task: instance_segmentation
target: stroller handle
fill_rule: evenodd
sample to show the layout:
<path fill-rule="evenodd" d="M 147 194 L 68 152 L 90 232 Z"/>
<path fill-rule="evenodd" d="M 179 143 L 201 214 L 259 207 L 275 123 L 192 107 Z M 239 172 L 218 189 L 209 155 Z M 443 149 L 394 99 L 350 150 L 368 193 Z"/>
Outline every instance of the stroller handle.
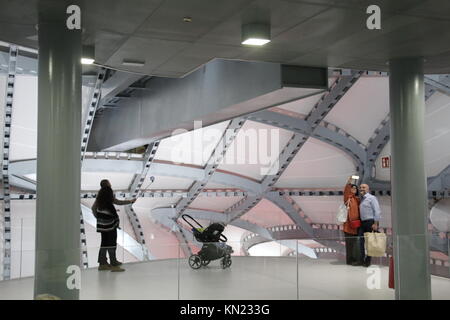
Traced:
<path fill-rule="evenodd" d="M 184 214 L 182 216 L 183 220 L 193 228 L 195 228 L 193 224 L 186 219 L 187 218 L 188 218 L 193 221 L 201 228 L 203 228 L 203 226 L 192 217 L 190 215 Z"/>

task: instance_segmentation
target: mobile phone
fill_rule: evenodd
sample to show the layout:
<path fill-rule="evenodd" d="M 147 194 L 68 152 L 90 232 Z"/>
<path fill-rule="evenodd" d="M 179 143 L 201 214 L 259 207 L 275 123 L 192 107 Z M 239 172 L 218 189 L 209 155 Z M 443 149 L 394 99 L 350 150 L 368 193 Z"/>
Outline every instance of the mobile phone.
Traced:
<path fill-rule="evenodd" d="M 354 176 L 353 174 L 352 179 L 359 180 L 359 176 L 355 175 Z"/>

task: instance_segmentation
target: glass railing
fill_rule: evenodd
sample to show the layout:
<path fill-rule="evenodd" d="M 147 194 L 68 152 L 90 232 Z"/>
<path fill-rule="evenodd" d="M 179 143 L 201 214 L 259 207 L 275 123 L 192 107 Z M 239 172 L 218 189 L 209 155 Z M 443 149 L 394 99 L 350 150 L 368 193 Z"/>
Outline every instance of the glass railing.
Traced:
<path fill-rule="evenodd" d="M 274 240 L 248 234 L 239 241 L 229 241 L 225 243 L 199 243 L 195 245 L 163 244 L 156 240 L 146 244 L 147 251 L 131 236 L 132 232 L 124 222 L 119 231 L 116 252 L 116 259 L 124 264 L 119 267 L 125 270 L 98 270 L 98 259 L 100 244 L 100 234 L 96 233 L 94 228 L 86 228 L 87 244 L 87 269 L 80 262 L 80 299 L 218 300 L 313 300 L 317 299 L 334 300 L 391 300 L 408 297 L 409 292 L 423 292 L 423 287 L 414 288 L 410 283 L 404 284 L 400 282 L 413 278 L 412 284 L 420 285 L 416 278 L 423 278 L 427 272 L 431 273 L 431 297 L 436 300 L 450 299 L 450 269 L 447 252 L 450 245 L 448 237 L 436 239 L 436 235 L 387 236 L 385 251 L 372 257 L 369 265 L 362 265 L 360 246 L 363 238 L 338 236 L 296 240 Z M 0 299 L 32 299 L 33 295 L 36 254 L 34 247 L 34 219 L 18 219 L 12 225 L 12 248 L 10 256 L 10 280 L 0 281 Z M 394 247 L 400 247 L 402 263 L 397 279 L 399 284 L 395 283 L 393 267 L 389 265 L 394 252 Z M 432 249 L 430 255 L 421 256 L 422 248 L 428 242 Z M 40 275 L 53 274 L 54 270 L 44 263 Z M 429 258 L 428 270 L 417 261 Z M 70 277 L 77 266 L 76 262 L 64 277 Z M 73 258 L 75 253 L 61 252 L 59 256 L 69 257 Z M 39 257 L 44 260 L 50 253 L 42 252 Z M 397 293 L 392 285 L 397 286 Z"/>

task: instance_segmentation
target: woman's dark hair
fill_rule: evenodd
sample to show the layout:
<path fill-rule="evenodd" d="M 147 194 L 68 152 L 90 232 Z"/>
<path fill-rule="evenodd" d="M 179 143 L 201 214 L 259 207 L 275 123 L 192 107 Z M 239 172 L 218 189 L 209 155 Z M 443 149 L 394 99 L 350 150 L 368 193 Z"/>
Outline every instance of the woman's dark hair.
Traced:
<path fill-rule="evenodd" d="M 98 208 L 101 209 L 110 209 L 113 205 L 114 198 L 114 194 L 112 188 L 108 186 L 103 186 L 99 191 L 96 198 Z"/>
<path fill-rule="evenodd" d="M 352 188 L 355 187 L 356 189 L 356 194 L 354 195 L 359 196 L 359 189 L 357 185 L 356 184 L 352 184 L 351 186 Z"/>

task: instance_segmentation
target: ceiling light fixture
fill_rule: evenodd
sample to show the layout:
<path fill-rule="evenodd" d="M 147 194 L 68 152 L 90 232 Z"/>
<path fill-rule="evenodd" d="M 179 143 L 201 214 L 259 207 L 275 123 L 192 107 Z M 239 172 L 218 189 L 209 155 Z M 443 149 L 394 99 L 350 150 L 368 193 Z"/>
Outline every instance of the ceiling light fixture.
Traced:
<path fill-rule="evenodd" d="M 81 58 L 81 63 L 86 65 L 93 64 L 95 60 L 90 58 Z"/>
<path fill-rule="evenodd" d="M 123 60 L 122 65 L 127 66 L 139 67 L 143 67 L 145 65 L 145 61 L 128 60 Z"/>
<path fill-rule="evenodd" d="M 94 46 L 90 46 L 86 45 L 82 47 L 82 54 L 81 63 L 86 65 L 93 64 L 95 60 L 95 50 Z"/>
<path fill-rule="evenodd" d="M 250 24 L 246 24 L 242 25 L 242 41 L 241 43 L 245 45 L 260 46 L 264 45 L 270 42 L 270 25 L 263 23 L 252 23 Z"/>

